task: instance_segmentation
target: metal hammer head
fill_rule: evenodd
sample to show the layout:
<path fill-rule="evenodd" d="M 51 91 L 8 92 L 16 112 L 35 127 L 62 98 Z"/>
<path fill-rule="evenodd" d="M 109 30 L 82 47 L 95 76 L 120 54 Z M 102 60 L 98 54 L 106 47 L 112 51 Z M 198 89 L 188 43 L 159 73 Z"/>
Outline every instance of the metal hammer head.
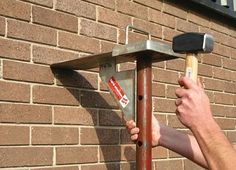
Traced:
<path fill-rule="evenodd" d="M 173 43 L 172 47 L 174 52 L 183 53 L 208 53 L 212 52 L 213 48 L 214 41 L 212 36 L 208 34 L 204 33 L 198 33 L 193 32 L 189 33 L 185 33 L 174 37 L 173 39 Z"/>

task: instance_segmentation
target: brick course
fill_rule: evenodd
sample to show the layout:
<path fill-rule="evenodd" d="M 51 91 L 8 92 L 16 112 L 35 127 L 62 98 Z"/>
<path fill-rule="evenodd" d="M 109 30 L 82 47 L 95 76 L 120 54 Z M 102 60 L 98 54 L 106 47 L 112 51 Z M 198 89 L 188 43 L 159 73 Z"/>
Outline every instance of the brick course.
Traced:
<path fill-rule="evenodd" d="M 236 84 L 236 31 L 232 24 L 224 21 L 219 21 L 212 15 L 207 16 L 177 2 L 157 0 L 21 0 L 1 0 L 0 5 L 0 140 L 0 168 L 16 170 L 86 170 L 93 169 L 104 170 L 109 169 L 135 170 L 135 144 L 131 141 L 125 126 L 125 121 L 121 111 L 106 87 L 99 77 L 99 68 L 72 71 L 60 69 L 51 69 L 50 64 L 78 58 L 88 55 L 112 51 L 114 45 L 121 45 L 125 43 L 125 26 L 130 24 L 150 32 L 153 40 L 160 40 L 171 44 L 173 37 L 184 32 L 204 32 L 212 34 L 215 40 L 213 53 L 199 55 L 199 74 L 211 103 L 211 109 L 216 120 L 231 142 L 236 143 Z M 181 130 L 185 132 L 190 132 L 179 121 L 175 114 L 175 91 L 179 86 L 176 80 L 184 74 L 185 60 L 185 54 L 179 59 L 153 63 L 152 75 L 152 90 L 153 112 L 160 122 Z M 152 149 L 153 170 L 160 169 L 173 169 L 184 170 L 203 169 L 176 153 L 161 147 Z M 129 31 L 129 43 L 144 40 L 147 36 L 134 31 Z M 135 63 L 126 63 L 119 65 L 119 70 L 135 69 Z"/>

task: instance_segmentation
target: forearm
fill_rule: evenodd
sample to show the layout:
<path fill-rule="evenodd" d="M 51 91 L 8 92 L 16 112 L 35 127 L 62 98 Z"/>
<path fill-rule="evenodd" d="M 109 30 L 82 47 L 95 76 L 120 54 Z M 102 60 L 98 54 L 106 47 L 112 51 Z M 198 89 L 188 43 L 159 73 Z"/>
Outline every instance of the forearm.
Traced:
<path fill-rule="evenodd" d="M 199 126 L 195 128 L 191 129 L 198 142 L 204 156 L 209 166 L 209 169 L 216 170 L 223 170 L 221 169 L 227 170 L 231 170 L 235 169 L 236 165 L 236 153 L 233 147 L 228 140 L 215 121 L 212 119 L 206 124 L 202 126 Z"/>
<path fill-rule="evenodd" d="M 170 127 L 163 125 L 161 125 L 161 130 L 160 145 L 173 151 L 191 160 L 201 166 L 205 168 L 207 168 L 208 167 L 204 157 L 194 136 L 180 132 Z"/>

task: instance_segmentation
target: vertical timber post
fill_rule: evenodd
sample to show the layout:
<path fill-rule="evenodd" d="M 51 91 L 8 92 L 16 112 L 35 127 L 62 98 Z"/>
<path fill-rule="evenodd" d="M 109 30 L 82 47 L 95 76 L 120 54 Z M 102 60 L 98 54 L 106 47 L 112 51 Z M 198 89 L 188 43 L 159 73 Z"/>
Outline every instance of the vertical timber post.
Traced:
<path fill-rule="evenodd" d="M 137 141 L 136 150 L 136 169 L 139 170 L 151 170 L 152 168 L 152 128 L 152 75 L 152 59 L 146 55 L 144 55 L 137 58 L 137 126 L 140 128 L 139 137 Z"/>

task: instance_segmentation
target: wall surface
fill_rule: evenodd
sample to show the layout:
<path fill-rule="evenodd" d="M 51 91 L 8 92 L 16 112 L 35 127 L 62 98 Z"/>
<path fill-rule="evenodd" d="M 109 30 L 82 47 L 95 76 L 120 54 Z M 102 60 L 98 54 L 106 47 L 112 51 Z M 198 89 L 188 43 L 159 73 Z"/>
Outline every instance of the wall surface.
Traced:
<path fill-rule="evenodd" d="M 199 56 L 199 75 L 203 79 L 215 118 L 231 142 L 236 142 L 236 29 L 231 25 L 217 20 L 190 9 L 166 0 L 0 0 L 0 137 L 0 169 L 29 170 L 120 170 L 135 169 L 135 145 L 131 142 L 124 126 L 121 112 L 99 77 L 97 68 L 89 70 L 71 71 L 51 70 L 49 65 L 56 62 L 77 58 L 85 55 L 110 51 L 116 44 L 124 44 L 124 29 L 126 25 L 131 24 L 150 32 L 153 38 L 171 43 L 173 36 L 185 32 L 207 32 L 212 34 L 216 41 L 213 53 Z M 177 80 L 183 73 L 185 60 L 181 58 L 176 60 L 157 63 L 153 63 L 153 112 L 161 122 L 184 131 L 185 127 L 181 125 L 175 115 L 175 98 L 174 91 L 178 87 Z M 153 169 L 185 170 L 202 169 L 188 160 L 175 153 L 164 148 L 153 148 Z M 132 32 L 129 37 L 132 42 L 146 38 L 145 36 Z M 121 69 L 132 68 L 136 66 L 132 63 L 120 65 Z"/>

